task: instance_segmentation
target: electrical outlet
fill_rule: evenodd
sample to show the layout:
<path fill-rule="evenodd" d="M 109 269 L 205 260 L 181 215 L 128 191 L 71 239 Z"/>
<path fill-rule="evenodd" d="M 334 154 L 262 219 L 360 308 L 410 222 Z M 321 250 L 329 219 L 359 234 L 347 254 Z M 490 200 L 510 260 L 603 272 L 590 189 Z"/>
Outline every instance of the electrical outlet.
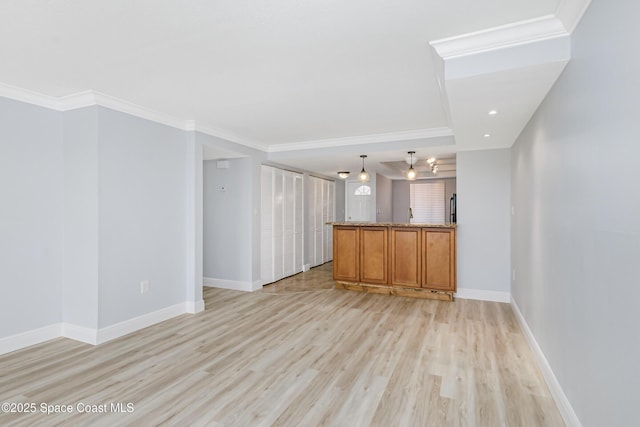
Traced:
<path fill-rule="evenodd" d="M 145 281 L 140 282 L 140 293 L 143 294 L 149 292 L 149 281 L 147 280 L 143 280 Z"/>

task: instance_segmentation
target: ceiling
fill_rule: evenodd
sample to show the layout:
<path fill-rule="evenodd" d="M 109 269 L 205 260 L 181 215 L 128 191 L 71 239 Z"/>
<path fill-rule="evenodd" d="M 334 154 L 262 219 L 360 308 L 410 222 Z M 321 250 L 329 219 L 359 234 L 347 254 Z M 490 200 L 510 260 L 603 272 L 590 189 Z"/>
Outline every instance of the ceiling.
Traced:
<path fill-rule="evenodd" d="M 402 160 L 408 150 L 415 150 L 420 158 L 465 150 L 510 147 L 570 58 L 569 36 L 589 0 L 415 0 L 377 1 L 366 0 L 303 2 L 296 0 L 139 1 L 123 0 L 33 0 L 0 2 L 0 95 L 29 100 L 40 97 L 61 110 L 97 103 L 187 129 L 194 129 L 268 152 L 269 160 L 334 177 L 337 170 L 360 170 L 360 154 L 368 154 L 369 169 L 397 178 L 383 163 Z M 208 157 L 232 157 L 235 153 L 210 146 Z M 486 113 L 494 108 L 500 113 L 491 117 Z"/>

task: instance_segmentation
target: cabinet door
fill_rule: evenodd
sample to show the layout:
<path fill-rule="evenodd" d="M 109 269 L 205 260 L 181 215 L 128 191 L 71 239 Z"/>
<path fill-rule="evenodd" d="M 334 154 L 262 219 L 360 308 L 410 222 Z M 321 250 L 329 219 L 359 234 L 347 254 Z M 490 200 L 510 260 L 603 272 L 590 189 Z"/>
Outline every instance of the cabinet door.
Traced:
<path fill-rule="evenodd" d="M 338 280 L 354 282 L 358 282 L 360 278 L 359 271 L 359 227 L 335 226 L 333 236 L 333 272 L 334 280 Z"/>
<path fill-rule="evenodd" d="M 423 229 L 422 233 L 423 247 L 423 271 L 422 286 L 425 288 L 456 292 L 455 261 L 455 231 L 451 229 L 435 229 Z"/>
<path fill-rule="evenodd" d="M 364 283 L 373 284 L 388 284 L 388 227 L 362 227 L 360 231 L 360 281 Z"/>
<path fill-rule="evenodd" d="M 421 287 L 421 278 L 421 229 L 409 227 L 391 227 L 391 248 L 390 252 L 391 260 L 391 284 L 394 285 L 412 287 Z"/>

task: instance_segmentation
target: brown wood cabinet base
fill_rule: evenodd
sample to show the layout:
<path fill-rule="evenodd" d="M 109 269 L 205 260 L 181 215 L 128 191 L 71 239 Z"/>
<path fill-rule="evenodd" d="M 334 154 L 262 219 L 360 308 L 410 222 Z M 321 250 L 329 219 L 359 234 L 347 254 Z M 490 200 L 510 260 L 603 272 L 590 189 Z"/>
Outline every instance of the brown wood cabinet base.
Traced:
<path fill-rule="evenodd" d="M 383 225 L 372 223 L 371 224 L 351 225 L 334 224 L 334 257 L 333 279 L 338 283 L 337 288 L 392 295 L 400 295 L 451 301 L 456 290 L 456 232 L 455 225 L 409 224 L 393 224 Z"/>
<path fill-rule="evenodd" d="M 340 289 L 354 291 L 381 294 L 402 296 L 415 298 L 430 299 L 444 301 L 453 301 L 453 293 L 449 292 L 439 291 L 421 288 L 405 287 L 359 283 L 336 281 L 336 289 Z"/>

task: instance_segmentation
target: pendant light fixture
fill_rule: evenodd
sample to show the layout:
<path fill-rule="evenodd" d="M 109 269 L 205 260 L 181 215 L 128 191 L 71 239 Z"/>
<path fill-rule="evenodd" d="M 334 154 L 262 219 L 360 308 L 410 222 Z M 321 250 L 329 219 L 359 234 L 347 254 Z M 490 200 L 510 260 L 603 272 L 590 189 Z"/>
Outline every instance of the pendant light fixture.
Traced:
<path fill-rule="evenodd" d="M 409 151 L 408 154 L 410 154 L 410 167 L 407 172 L 406 174 L 406 178 L 408 181 L 412 181 L 416 180 L 417 176 L 417 171 L 413 168 L 413 164 L 412 157 L 414 153 L 415 155 L 415 151 Z"/>
<path fill-rule="evenodd" d="M 365 169 L 364 162 L 367 155 L 359 155 L 362 159 L 362 169 L 358 176 L 358 180 L 362 182 L 368 182 L 370 178 L 369 174 Z"/>

